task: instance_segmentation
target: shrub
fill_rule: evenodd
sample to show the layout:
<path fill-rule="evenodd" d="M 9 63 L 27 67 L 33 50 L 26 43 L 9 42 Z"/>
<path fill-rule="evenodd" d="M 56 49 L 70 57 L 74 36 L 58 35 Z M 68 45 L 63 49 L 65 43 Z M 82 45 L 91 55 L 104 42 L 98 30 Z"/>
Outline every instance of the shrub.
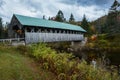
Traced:
<path fill-rule="evenodd" d="M 99 68 L 94 69 L 92 65 L 87 65 L 86 61 L 81 61 L 77 58 L 73 59 L 74 56 L 72 54 L 64 53 L 58 53 L 54 50 L 53 50 L 49 47 L 46 46 L 48 45 L 41 43 L 39 44 L 33 45 L 32 48 L 32 54 L 40 63 L 43 67 L 43 68 L 48 70 L 52 72 L 58 76 L 58 80 L 118 80 L 118 78 L 116 74 L 114 74 L 112 75 L 117 77 L 111 77 L 111 74 L 106 70 Z"/>

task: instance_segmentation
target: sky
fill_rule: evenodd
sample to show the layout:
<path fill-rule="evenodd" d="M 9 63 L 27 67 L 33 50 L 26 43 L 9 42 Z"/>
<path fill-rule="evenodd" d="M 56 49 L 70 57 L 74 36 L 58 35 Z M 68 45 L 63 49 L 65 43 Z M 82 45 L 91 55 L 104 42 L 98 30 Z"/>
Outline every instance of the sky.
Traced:
<path fill-rule="evenodd" d="M 107 14 L 110 7 L 114 1 L 115 0 L 0 0 L 0 17 L 2 17 L 4 23 L 5 22 L 10 22 L 11 18 L 13 14 L 18 14 L 28 16 L 40 18 L 42 18 L 44 14 L 45 16 L 45 18 L 48 19 L 48 17 L 52 17 L 56 16 L 57 12 L 61 9 L 64 14 L 64 18 L 65 17 L 67 21 L 69 18 L 71 13 L 73 14 L 76 21 L 81 21 L 83 17 L 84 13 L 85 14 L 87 19 L 90 21 L 96 20 L 98 18 L 102 16 Z M 118 0 L 119 1 L 120 3 L 120 0 Z"/>

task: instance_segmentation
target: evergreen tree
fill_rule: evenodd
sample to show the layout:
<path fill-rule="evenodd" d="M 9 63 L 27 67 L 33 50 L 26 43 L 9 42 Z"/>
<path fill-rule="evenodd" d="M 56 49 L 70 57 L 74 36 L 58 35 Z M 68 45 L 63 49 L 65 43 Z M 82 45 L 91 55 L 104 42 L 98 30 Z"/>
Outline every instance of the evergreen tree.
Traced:
<path fill-rule="evenodd" d="M 120 33 L 120 11 L 116 9 L 120 7 L 119 4 L 120 3 L 116 0 L 115 0 L 112 6 L 111 7 L 109 12 L 107 18 L 104 29 L 105 34 L 106 33 L 113 34 Z"/>
<path fill-rule="evenodd" d="M 63 12 L 60 10 L 59 10 L 56 16 L 55 21 L 62 22 L 66 21 L 65 20 Z"/>
<path fill-rule="evenodd" d="M 3 34 L 3 29 L 2 18 L 0 18 L 0 38 L 2 38 Z"/>
<path fill-rule="evenodd" d="M 2 38 L 8 38 L 8 31 L 9 23 L 7 21 L 4 27 L 4 34 L 3 32 L 4 37 Z"/>
<path fill-rule="evenodd" d="M 51 20 L 50 16 L 48 19 L 49 20 Z"/>
<path fill-rule="evenodd" d="M 69 20 L 69 22 L 74 22 L 75 20 L 73 14 L 71 13 Z"/>
<path fill-rule="evenodd" d="M 43 19 L 45 20 L 45 15 L 43 15 Z"/>
<path fill-rule="evenodd" d="M 81 23 L 81 27 L 87 31 L 87 33 L 90 33 L 90 27 L 85 15 L 84 15 Z"/>
<path fill-rule="evenodd" d="M 110 9 L 110 12 L 116 12 L 118 7 L 120 6 L 120 3 L 116 0 L 115 0 Z"/>

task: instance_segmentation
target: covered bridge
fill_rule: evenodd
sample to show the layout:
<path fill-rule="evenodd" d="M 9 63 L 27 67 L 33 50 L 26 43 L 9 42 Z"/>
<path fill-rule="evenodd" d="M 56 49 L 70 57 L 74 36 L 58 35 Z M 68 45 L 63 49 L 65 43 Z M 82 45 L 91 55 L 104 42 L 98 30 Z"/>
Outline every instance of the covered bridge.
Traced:
<path fill-rule="evenodd" d="M 79 26 L 69 24 L 65 23 L 58 22 L 54 21 L 41 19 L 37 18 L 31 17 L 20 15 L 14 14 L 11 20 L 9 28 L 9 37 L 12 38 L 25 38 L 26 43 L 44 42 L 49 42 L 64 41 L 80 41 L 84 39 L 84 34 L 86 31 L 82 28 Z"/>

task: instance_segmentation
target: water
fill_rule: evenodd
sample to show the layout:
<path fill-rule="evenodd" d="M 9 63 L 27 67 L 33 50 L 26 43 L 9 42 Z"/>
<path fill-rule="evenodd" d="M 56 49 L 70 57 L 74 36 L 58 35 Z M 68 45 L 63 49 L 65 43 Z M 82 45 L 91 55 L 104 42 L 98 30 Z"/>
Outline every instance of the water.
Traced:
<path fill-rule="evenodd" d="M 113 65 L 120 65 L 120 48 L 82 48 L 80 49 L 74 50 L 73 53 L 74 55 L 80 58 L 83 58 L 89 62 L 92 61 L 93 57 L 95 59 L 99 58 L 103 58 L 107 60 L 109 59 L 110 60 L 110 64 Z"/>

